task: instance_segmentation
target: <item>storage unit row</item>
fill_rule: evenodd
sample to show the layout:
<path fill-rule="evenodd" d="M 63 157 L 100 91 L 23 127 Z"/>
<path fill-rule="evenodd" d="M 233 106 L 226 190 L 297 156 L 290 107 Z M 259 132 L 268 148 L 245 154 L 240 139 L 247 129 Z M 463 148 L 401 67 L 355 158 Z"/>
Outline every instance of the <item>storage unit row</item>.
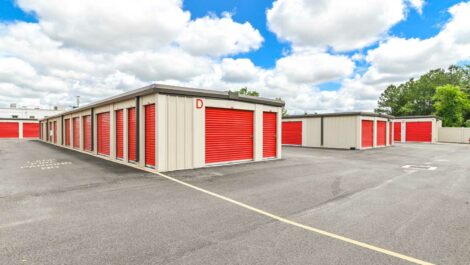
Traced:
<path fill-rule="evenodd" d="M 280 101 L 240 95 L 230 92 L 222 92 L 161 85 L 152 85 L 45 119 L 41 121 L 41 139 L 47 142 L 99 156 L 111 160 L 142 167 L 152 168 L 159 171 L 181 170 L 235 162 L 281 158 L 281 111 L 284 103 Z"/>
<path fill-rule="evenodd" d="M 40 133 L 38 120 L 30 119 L 12 119 L 0 118 L 0 139 L 24 139 L 22 138 L 36 139 L 40 137 L 39 133 Z"/>
<path fill-rule="evenodd" d="M 389 146 L 393 144 L 392 116 L 382 115 L 372 113 L 352 112 L 346 113 L 338 113 L 299 115 L 288 116 L 283 118 L 282 129 L 282 143 L 286 145 L 295 145 L 309 147 L 316 147 L 346 149 L 364 149 Z"/>
<path fill-rule="evenodd" d="M 442 127 L 442 122 L 439 117 L 433 116 L 409 116 L 405 117 L 398 117 L 394 119 L 394 141 L 403 143 L 408 142 L 413 142 L 436 143 L 438 140 L 439 127 Z"/>

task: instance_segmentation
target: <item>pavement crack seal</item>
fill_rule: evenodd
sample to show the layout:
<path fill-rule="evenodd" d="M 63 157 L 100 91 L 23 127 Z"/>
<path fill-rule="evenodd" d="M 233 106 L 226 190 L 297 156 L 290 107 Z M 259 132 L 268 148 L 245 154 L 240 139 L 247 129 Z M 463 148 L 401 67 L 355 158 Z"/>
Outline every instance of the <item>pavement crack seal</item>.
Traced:
<path fill-rule="evenodd" d="M 375 246 L 326 231 L 306 225 L 281 217 L 246 204 L 224 196 L 196 186 L 161 173 L 157 172 L 154 173 L 166 179 L 209 195 L 220 199 L 236 205 L 261 215 L 265 216 L 283 223 L 291 225 L 302 229 L 338 240 L 380 253 L 400 259 L 416 264 L 429 265 L 433 265 L 433 263 L 428 262 L 402 254 L 389 250 Z"/>

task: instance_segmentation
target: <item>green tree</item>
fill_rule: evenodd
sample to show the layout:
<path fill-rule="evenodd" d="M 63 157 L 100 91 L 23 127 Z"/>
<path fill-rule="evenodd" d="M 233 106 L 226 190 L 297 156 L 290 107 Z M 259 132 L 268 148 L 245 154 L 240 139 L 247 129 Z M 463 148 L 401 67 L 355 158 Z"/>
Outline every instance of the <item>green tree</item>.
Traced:
<path fill-rule="evenodd" d="M 242 95 L 255 96 L 257 97 L 260 96 L 259 92 L 252 90 L 253 91 L 248 90 L 248 88 L 246 87 L 241 88 L 238 92 Z"/>
<path fill-rule="evenodd" d="M 403 92 L 403 85 L 398 86 L 390 85 L 385 90 L 381 95 L 378 102 L 378 108 L 374 110 L 377 113 L 392 115 L 401 115 L 402 107 L 406 104 Z"/>
<path fill-rule="evenodd" d="M 459 127 L 464 125 L 465 116 L 470 110 L 470 101 L 467 94 L 458 87 L 453 85 L 446 85 L 437 87 L 435 95 L 433 97 L 434 103 L 434 107 L 436 110 L 436 114 L 442 118 L 443 118 L 443 126 L 450 127 Z"/>
<path fill-rule="evenodd" d="M 466 120 L 465 124 L 464 122 L 464 127 L 470 127 L 470 120 Z"/>
<path fill-rule="evenodd" d="M 286 108 L 285 107 L 284 105 L 282 108 L 282 115 L 283 117 L 288 116 L 288 112 Z M 284 101 L 283 102 L 285 101 L 281 98 L 279 97 L 274 100 L 280 101 Z"/>
<path fill-rule="evenodd" d="M 418 79 L 411 79 L 404 83 L 397 85 L 391 85 L 385 89 L 378 101 L 378 106 L 375 111 L 379 113 L 391 114 L 396 116 L 411 115 L 430 115 L 436 112 L 433 98 L 436 93 L 436 88 L 440 86 L 449 85 L 457 86 L 470 97 L 470 66 L 459 66 L 451 65 L 447 70 L 439 69 L 432 70 L 422 76 Z M 470 119 L 470 113 L 466 113 L 465 119 Z"/>

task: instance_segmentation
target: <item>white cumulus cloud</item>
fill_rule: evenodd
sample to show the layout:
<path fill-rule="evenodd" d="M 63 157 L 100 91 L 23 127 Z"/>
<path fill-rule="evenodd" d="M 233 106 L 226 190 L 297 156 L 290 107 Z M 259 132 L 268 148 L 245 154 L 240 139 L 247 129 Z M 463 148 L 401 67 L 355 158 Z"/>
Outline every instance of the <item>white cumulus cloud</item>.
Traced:
<path fill-rule="evenodd" d="M 317 0 L 313 1 L 305 0 L 278 0 L 273 3 L 272 8 L 267 11 L 267 16 L 269 27 L 280 39 L 291 42 L 297 46 L 330 47 L 340 51 L 351 50 L 367 46 L 378 40 L 380 36 L 384 35 L 391 27 L 405 18 L 407 3 L 403 0 L 350 0 L 346 1 L 340 0 Z M 421 8 L 421 1 L 417 0 L 412 0 L 414 8 Z"/>

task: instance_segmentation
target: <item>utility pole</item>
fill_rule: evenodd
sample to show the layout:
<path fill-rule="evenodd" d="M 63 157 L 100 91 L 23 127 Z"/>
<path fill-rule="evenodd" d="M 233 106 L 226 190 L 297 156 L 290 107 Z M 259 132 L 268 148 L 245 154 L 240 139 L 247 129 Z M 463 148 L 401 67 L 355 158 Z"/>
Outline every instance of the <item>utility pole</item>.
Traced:
<path fill-rule="evenodd" d="M 80 103 L 80 96 L 76 96 L 76 108 L 78 108 Z"/>

